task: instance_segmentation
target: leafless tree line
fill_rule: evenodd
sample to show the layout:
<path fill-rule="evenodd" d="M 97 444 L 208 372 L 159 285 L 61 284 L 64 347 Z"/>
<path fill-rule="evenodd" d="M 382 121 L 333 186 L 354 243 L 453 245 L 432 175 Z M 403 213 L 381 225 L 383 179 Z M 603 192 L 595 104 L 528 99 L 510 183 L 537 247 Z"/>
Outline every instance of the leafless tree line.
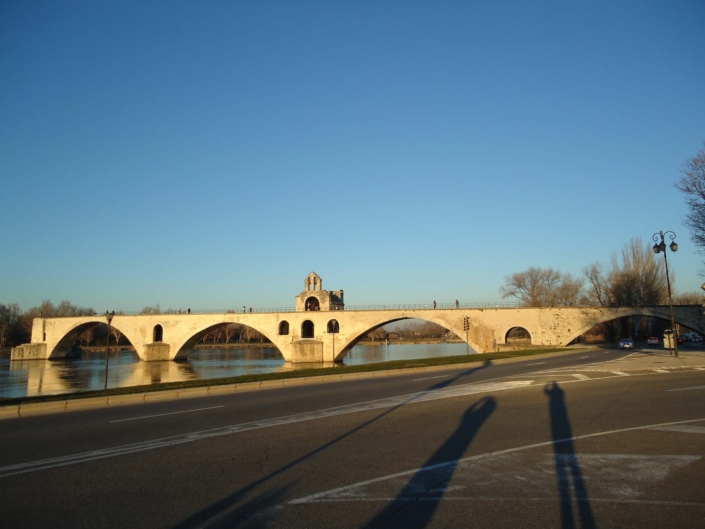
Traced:
<path fill-rule="evenodd" d="M 583 269 L 583 277 L 578 277 L 550 268 L 532 267 L 522 272 L 518 272 L 506 277 L 504 285 L 500 287 L 499 291 L 503 298 L 514 297 L 527 307 L 616 306 L 648 306 L 668 303 L 666 278 L 663 261 L 657 258 L 648 244 L 644 245 L 640 238 L 633 238 L 622 248 L 621 252 L 612 254 L 608 268 L 596 261 Z M 688 292 L 674 298 L 676 302 L 686 303 L 690 301 L 700 304 L 700 294 L 696 292 Z M 671 286 L 675 283 L 675 275 L 671 272 Z"/>
<path fill-rule="evenodd" d="M 403 340 L 426 339 L 458 339 L 455 335 L 445 328 L 432 322 L 422 321 L 418 322 L 412 321 L 397 326 L 388 331 L 384 327 L 380 327 L 372 331 L 363 337 L 362 341 L 385 341 L 391 336 L 395 335 Z"/>
<path fill-rule="evenodd" d="M 499 290 L 503 298 L 515 297 L 526 307 L 550 307 L 592 306 L 605 307 L 630 306 L 650 306 L 668 303 L 668 294 L 664 263 L 654 254 L 650 245 L 644 244 L 640 238 L 632 238 L 620 251 L 612 254 L 608 266 L 595 262 L 583 269 L 583 277 L 578 277 L 549 268 L 533 267 L 506 277 L 505 283 Z M 632 336 L 655 334 L 655 329 L 667 326 L 666 322 L 656 322 L 652 319 L 629 317 L 605 323 L 592 331 L 610 338 L 627 335 Z M 701 295 L 697 292 L 687 292 L 673 297 L 676 303 L 701 303 Z M 671 285 L 675 284 L 675 277 L 671 271 Z"/>
<path fill-rule="evenodd" d="M 261 333 L 251 327 L 244 325 L 234 323 L 226 325 L 219 326 L 202 337 L 199 342 L 205 344 L 224 344 L 237 343 L 241 344 L 258 343 L 267 343 L 271 342 Z"/>

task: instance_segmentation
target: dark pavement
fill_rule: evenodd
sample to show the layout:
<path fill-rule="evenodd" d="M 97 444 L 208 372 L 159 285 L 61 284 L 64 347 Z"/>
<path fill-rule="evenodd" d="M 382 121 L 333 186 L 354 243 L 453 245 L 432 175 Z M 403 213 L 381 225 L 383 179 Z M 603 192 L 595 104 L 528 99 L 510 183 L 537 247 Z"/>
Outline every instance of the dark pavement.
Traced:
<path fill-rule="evenodd" d="M 422 374 L 298 387 L 0 421 L 0 527 L 611 527 L 703 527 L 705 516 L 705 370 L 694 368 L 629 376 L 583 376 L 564 369 L 625 356 L 620 350 L 595 350 L 499 365 L 479 364 Z"/>

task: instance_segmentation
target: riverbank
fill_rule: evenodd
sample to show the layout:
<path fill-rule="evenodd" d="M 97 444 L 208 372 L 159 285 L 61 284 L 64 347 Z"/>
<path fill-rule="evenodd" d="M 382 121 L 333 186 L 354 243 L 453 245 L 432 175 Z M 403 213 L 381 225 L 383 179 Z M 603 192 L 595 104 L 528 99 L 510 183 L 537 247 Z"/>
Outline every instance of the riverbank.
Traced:
<path fill-rule="evenodd" d="M 286 380 L 301 379 L 311 380 L 320 378 L 324 380 L 333 376 L 337 379 L 343 376 L 351 374 L 376 373 L 435 367 L 441 368 L 450 366 L 523 357 L 562 352 L 573 352 L 577 349 L 553 348 L 470 355 L 446 356 L 422 359 L 401 360 L 355 365 L 335 365 L 290 371 L 208 379 L 199 379 L 165 383 L 133 386 L 104 390 L 86 391 L 64 394 L 0 399 L 0 408 L 36 403 L 61 402 L 65 403 L 79 399 L 111 397 L 123 395 L 152 394 L 156 392 L 193 390 L 191 394 L 202 389 L 215 388 L 228 385 L 241 387 L 245 384 L 254 385 Z"/>

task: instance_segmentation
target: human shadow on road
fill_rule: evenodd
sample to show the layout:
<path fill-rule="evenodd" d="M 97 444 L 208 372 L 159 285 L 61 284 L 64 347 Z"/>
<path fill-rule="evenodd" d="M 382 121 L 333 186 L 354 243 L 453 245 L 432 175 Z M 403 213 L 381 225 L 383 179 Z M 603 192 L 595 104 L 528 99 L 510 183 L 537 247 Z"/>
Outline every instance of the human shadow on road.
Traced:
<path fill-rule="evenodd" d="M 365 528 L 396 527 L 407 529 L 420 529 L 426 527 L 433 517 L 457 468 L 459 461 L 481 427 L 496 408 L 496 400 L 492 397 L 483 397 L 465 412 L 456 430 L 435 452 L 406 484 L 396 498 L 363 527 Z"/>
<path fill-rule="evenodd" d="M 405 405 L 413 402 L 429 392 L 445 388 L 457 380 L 490 366 L 492 364 L 490 360 L 485 360 L 484 364 L 464 371 L 447 380 L 436 383 L 423 392 L 412 395 L 403 402 L 386 410 L 378 415 L 345 433 L 287 464 L 245 487 L 218 501 L 187 518 L 173 527 L 173 529 L 184 529 L 192 527 L 209 527 L 227 511 L 258 487 L 279 475 L 295 467 L 310 458 L 320 453 L 341 441 L 399 409 Z M 241 507 L 236 510 L 241 516 L 240 521 L 244 521 L 246 517 L 254 513 L 254 511 L 249 512 Z M 260 509 L 268 506 L 261 502 L 256 502 Z M 232 522 L 235 522 L 230 514 L 226 517 Z M 255 504 L 253 499 L 249 504 Z"/>
<path fill-rule="evenodd" d="M 588 495 L 574 443 L 572 430 L 568 414 L 563 391 L 555 381 L 543 390 L 549 399 L 549 405 L 557 482 L 561 515 L 561 528 L 566 529 L 572 529 L 576 527 L 573 514 L 573 505 L 571 483 L 571 477 L 578 510 L 580 525 L 583 529 L 595 529 L 595 523 Z"/>

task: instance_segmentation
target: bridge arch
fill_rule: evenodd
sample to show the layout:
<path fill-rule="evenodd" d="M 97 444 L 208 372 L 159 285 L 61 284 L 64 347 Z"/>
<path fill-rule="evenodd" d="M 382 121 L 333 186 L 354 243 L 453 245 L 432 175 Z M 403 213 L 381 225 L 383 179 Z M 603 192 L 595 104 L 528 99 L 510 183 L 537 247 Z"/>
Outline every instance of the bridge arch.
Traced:
<path fill-rule="evenodd" d="M 513 326 L 505 332 L 504 337 L 504 344 L 517 344 L 528 345 L 532 344 L 532 336 L 530 331 L 525 328 L 521 326 Z"/>
<path fill-rule="evenodd" d="M 102 316 L 95 316 L 97 317 L 88 319 L 84 318 L 69 327 L 59 334 L 59 338 L 53 343 L 47 341 L 47 347 L 48 351 L 47 358 L 51 360 L 65 358 L 74 346 L 79 337 L 87 330 L 94 327 L 107 324 Z M 130 333 L 125 331 L 120 325 L 115 325 L 114 319 L 110 326 L 113 329 L 117 329 L 129 343 L 129 344 L 137 349 L 136 343 L 139 343 Z"/>
<path fill-rule="evenodd" d="M 585 333 L 597 325 L 624 317 L 636 316 L 637 317 L 651 317 L 656 318 L 670 322 L 671 316 L 669 307 L 657 306 L 659 307 L 646 307 L 618 308 L 612 309 L 608 312 L 599 312 L 586 324 L 567 334 L 561 345 L 566 345 Z M 698 305 L 691 307 L 675 307 L 674 314 L 675 323 L 679 324 L 705 335 L 705 321 L 702 317 L 702 307 Z M 692 316 L 687 312 L 693 312 Z M 687 311 L 691 308 L 695 310 Z"/>
<path fill-rule="evenodd" d="M 277 344 L 273 336 L 269 333 L 264 331 L 258 326 L 242 323 L 228 319 L 214 323 L 210 323 L 200 327 L 181 343 L 172 343 L 171 345 L 176 352 L 173 356 L 173 360 L 178 361 L 185 361 L 202 338 L 214 330 L 232 324 L 236 324 L 251 328 L 259 333 L 269 340 L 274 348 L 276 348 L 283 357 L 286 358 Z"/>
<path fill-rule="evenodd" d="M 457 315 L 458 324 L 457 325 L 443 318 L 437 317 L 429 313 L 431 311 L 424 311 L 423 314 L 407 314 L 400 316 L 393 313 L 384 315 L 374 320 L 363 325 L 359 325 L 354 329 L 349 331 L 347 327 L 342 330 L 348 341 L 341 341 L 340 348 L 336 347 L 336 351 L 334 361 L 338 362 L 343 360 L 352 349 L 364 336 L 373 331 L 388 324 L 408 319 L 416 319 L 426 321 L 440 326 L 452 332 L 462 340 L 465 336 L 462 327 L 462 319 L 461 315 Z M 468 336 L 468 343 L 475 351 L 479 352 L 483 349 L 473 340 L 472 336 Z"/>

